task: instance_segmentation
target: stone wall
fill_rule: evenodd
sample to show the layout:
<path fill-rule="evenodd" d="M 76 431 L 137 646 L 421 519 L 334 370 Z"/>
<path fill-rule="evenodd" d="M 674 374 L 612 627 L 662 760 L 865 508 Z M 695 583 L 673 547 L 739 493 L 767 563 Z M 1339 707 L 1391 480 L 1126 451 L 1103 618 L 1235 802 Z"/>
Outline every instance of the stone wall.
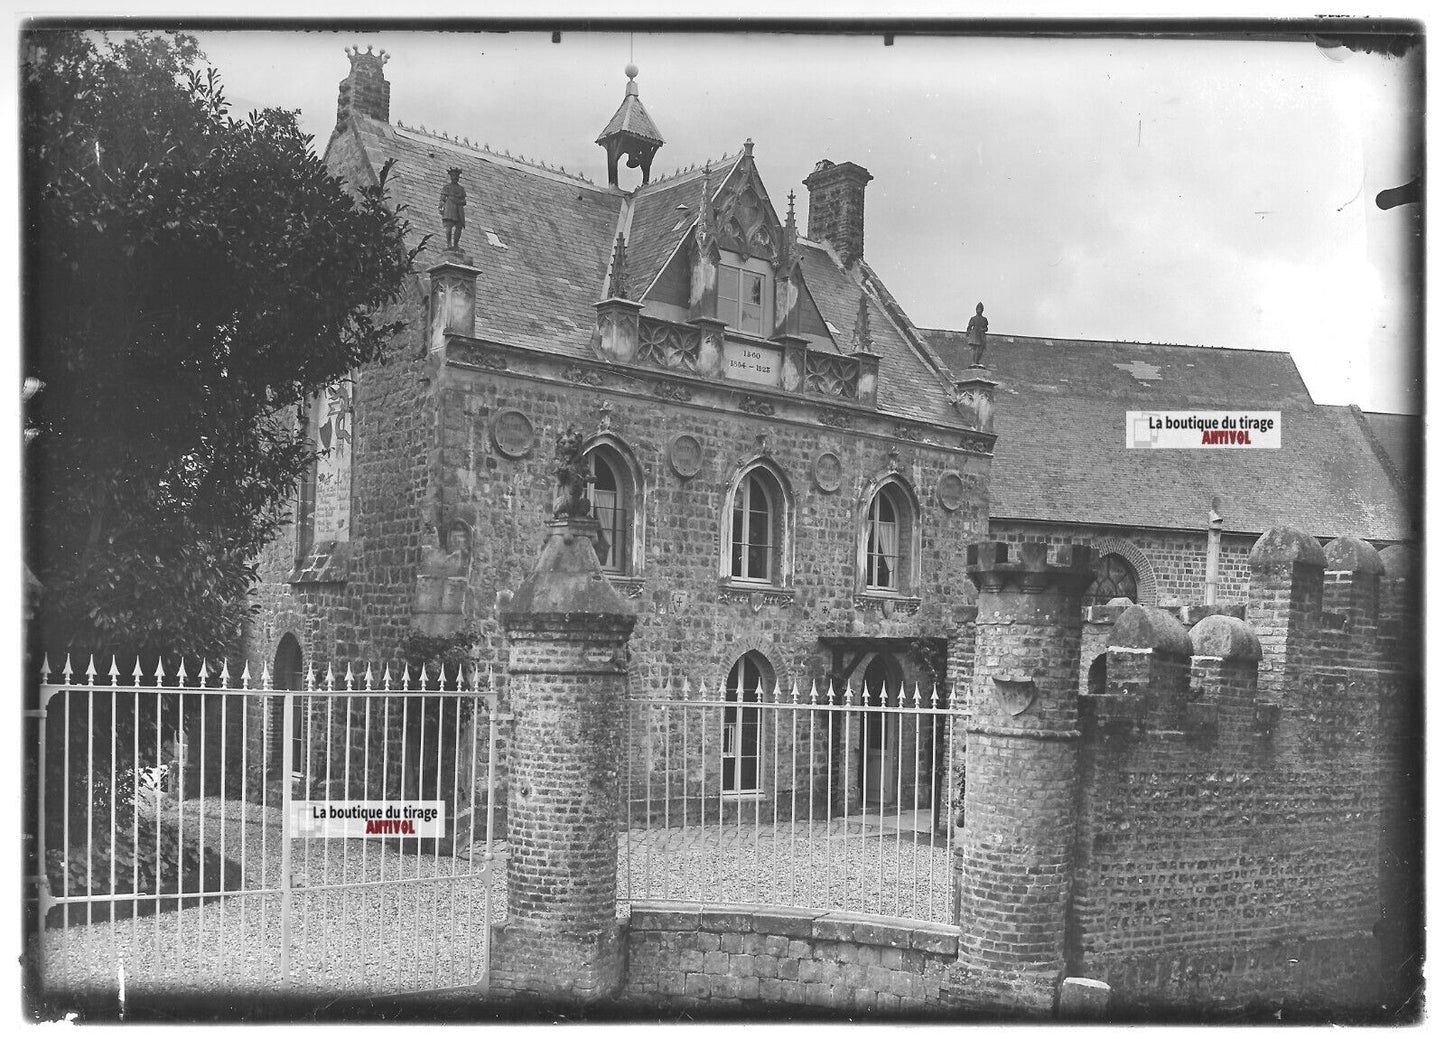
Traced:
<path fill-rule="evenodd" d="M 793 1010 L 813 1008 L 846 1015 L 933 1016 L 948 1010 L 940 995 L 947 968 L 955 960 L 958 946 L 957 929 L 942 925 L 843 912 L 782 907 L 633 903 L 627 927 L 627 979 L 620 1002 L 633 1008 L 659 1007 L 673 1013 L 684 1008 L 695 1014 L 744 1012 L 757 1003 Z"/>
<path fill-rule="evenodd" d="M 261 579 L 252 600 L 260 608 L 247 623 L 243 650 L 254 664 L 274 659 L 279 641 L 287 632 L 294 633 L 306 658 L 322 665 L 329 660 L 396 658 L 412 622 L 413 595 L 424 548 L 436 542 L 423 513 L 428 447 L 432 429 L 431 389 L 435 369 L 417 355 L 417 346 L 405 333 L 390 345 L 386 363 L 366 368 L 354 381 L 351 408 L 351 502 L 347 541 L 328 551 L 328 567 L 313 581 L 302 581 L 295 555 L 295 524 L 285 527 L 264 550 L 258 565 Z M 396 308 L 403 318 L 419 319 L 422 307 L 412 301 Z"/>
<path fill-rule="evenodd" d="M 588 438 L 604 434 L 632 455 L 642 482 L 643 564 L 633 576 L 613 580 L 640 613 L 630 650 L 634 693 L 653 694 L 678 687 L 684 677 L 716 689 L 736 660 L 751 649 L 762 653 L 783 685 L 825 676 L 829 668 L 819 635 L 948 636 L 973 599 L 963 568 L 963 547 L 981 534 L 986 511 L 987 460 L 949 444 L 943 433 L 898 437 L 894 421 L 859 413 L 836 427 L 817 424 L 818 408 L 783 397 L 777 407 L 737 391 L 639 380 L 637 372 L 602 365 L 562 367 L 516 353 L 503 362 L 493 353 L 468 353 L 447 372 L 433 519 L 472 522 L 479 537 L 468 573 L 486 658 L 496 658 L 495 594 L 516 587 L 530 567 L 552 495 L 551 448 L 558 433 L 573 424 Z M 771 587 L 739 586 L 723 581 L 722 522 L 728 491 L 742 466 L 764 459 L 774 467 L 791 493 L 788 523 L 792 576 Z M 893 473 L 914 490 L 920 504 L 920 559 L 917 589 L 894 600 L 860 596 L 856 560 L 867 506 L 860 504 L 871 483 Z M 535 436 L 529 449 L 515 457 L 501 452 L 491 427 L 503 412 L 523 412 Z M 696 439 L 703 450 L 697 474 L 683 479 L 669 464 L 670 443 L 682 435 Z M 936 490 L 941 475 L 953 470 L 968 478 L 967 499 L 954 511 L 941 506 Z M 842 460 L 841 485 L 827 492 L 813 478 L 815 460 L 826 451 Z"/>

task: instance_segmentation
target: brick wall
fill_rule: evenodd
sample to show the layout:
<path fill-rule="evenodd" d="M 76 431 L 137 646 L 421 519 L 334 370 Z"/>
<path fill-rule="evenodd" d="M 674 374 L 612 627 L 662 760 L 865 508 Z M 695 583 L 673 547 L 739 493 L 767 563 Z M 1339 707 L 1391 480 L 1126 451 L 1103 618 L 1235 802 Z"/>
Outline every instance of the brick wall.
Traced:
<path fill-rule="evenodd" d="M 1119 552 L 1136 567 L 1140 585 L 1139 602 L 1150 604 L 1202 605 L 1203 601 L 1208 532 L 1161 531 L 1115 528 L 1083 524 L 1043 523 L 995 519 L 989 522 L 989 539 L 1013 543 L 1033 542 L 1046 544 L 1055 555 L 1072 544 L 1097 545 L 1101 553 Z M 1221 541 L 1217 603 L 1236 604 L 1244 602 L 1249 582 L 1248 555 L 1256 536 L 1225 534 Z"/>
<path fill-rule="evenodd" d="M 941 1014 L 948 1008 L 939 995 L 946 971 L 957 955 L 957 929 L 930 923 L 788 907 L 703 906 L 633 903 L 627 931 L 628 973 L 621 1002 L 636 1008 L 655 1006 L 672 1012 L 684 1007 L 690 1012 L 747 1012 L 749 1005 L 771 1004 L 792 1012 L 809 1008 L 862 1015 L 920 1016 Z"/>
<path fill-rule="evenodd" d="M 1146 614 L 1141 607 L 1120 618 L 1109 652 L 1109 690 L 1084 705 L 1077 862 L 1068 943 L 1070 973 L 1110 983 L 1119 1015 L 1156 1016 L 1286 1010 L 1291 1014 L 1366 1014 L 1381 999 L 1380 882 L 1384 798 L 1376 776 L 1386 752 L 1379 718 L 1395 702 L 1395 673 L 1376 669 L 1367 624 L 1356 622 L 1353 644 L 1336 608 L 1362 609 L 1373 602 L 1373 578 L 1337 578 L 1322 606 L 1324 557 L 1309 536 L 1277 528 L 1259 541 L 1246 624 L 1217 615 L 1195 626 L 1192 639 L 1216 631 L 1205 654 L 1194 653 L 1191 680 L 1179 682 L 1179 645 L 1162 645 L 1159 632 L 1134 633 L 1121 644 L 1118 630 Z"/>

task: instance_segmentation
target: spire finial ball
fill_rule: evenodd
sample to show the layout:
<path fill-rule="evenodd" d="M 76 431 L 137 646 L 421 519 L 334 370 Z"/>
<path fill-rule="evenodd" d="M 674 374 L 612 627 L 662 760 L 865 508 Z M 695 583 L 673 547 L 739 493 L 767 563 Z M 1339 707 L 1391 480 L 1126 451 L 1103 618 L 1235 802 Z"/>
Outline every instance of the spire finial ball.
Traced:
<path fill-rule="evenodd" d="M 639 71 L 638 66 L 634 63 L 629 62 L 624 71 L 629 80 L 635 79 Z"/>

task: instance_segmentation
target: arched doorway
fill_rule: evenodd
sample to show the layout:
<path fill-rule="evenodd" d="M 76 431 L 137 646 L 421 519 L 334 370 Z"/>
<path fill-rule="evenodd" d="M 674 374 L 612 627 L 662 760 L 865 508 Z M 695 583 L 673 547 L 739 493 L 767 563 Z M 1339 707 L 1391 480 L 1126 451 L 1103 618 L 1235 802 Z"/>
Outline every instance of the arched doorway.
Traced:
<path fill-rule="evenodd" d="M 1102 653 L 1096 657 L 1090 665 L 1088 672 L 1088 694 L 1104 694 L 1107 690 L 1107 653 Z"/>
<path fill-rule="evenodd" d="M 761 787 L 761 728 L 758 696 L 772 687 L 773 681 L 772 667 L 760 653 L 751 650 L 736 661 L 728 675 L 726 697 L 730 704 L 723 710 L 723 738 L 721 748 L 721 786 L 724 794 L 745 794 L 757 792 Z"/>
<path fill-rule="evenodd" d="M 859 745 L 861 799 L 865 808 L 875 805 L 882 807 L 896 805 L 899 764 L 902 755 L 904 728 L 901 714 L 884 712 L 880 707 L 900 705 L 899 696 L 903 686 L 902 670 L 897 658 L 887 654 L 877 654 L 870 660 L 864 671 L 862 684 L 869 709 L 861 717 Z"/>

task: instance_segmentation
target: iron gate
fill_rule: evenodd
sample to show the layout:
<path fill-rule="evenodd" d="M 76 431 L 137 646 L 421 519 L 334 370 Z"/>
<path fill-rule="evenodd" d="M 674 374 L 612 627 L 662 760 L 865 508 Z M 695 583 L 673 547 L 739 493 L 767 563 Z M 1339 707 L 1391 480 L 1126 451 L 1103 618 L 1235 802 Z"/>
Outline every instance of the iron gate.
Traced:
<path fill-rule="evenodd" d="M 58 674 L 42 666 L 36 724 L 33 957 L 42 993 L 120 994 L 150 992 L 388 994 L 487 986 L 491 925 L 505 907 L 505 891 L 492 892 L 494 870 L 505 869 L 495 835 L 504 822 L 493 800 L 502 796 L 497 695 L 460 670 L 433 676 L 366 664 L 273 683 L 269 667 L 235 676 L 224 662 L 133 671 L 124 679 L 113 659 L 108 673 L 75 673 L 68 658 Z"/>

